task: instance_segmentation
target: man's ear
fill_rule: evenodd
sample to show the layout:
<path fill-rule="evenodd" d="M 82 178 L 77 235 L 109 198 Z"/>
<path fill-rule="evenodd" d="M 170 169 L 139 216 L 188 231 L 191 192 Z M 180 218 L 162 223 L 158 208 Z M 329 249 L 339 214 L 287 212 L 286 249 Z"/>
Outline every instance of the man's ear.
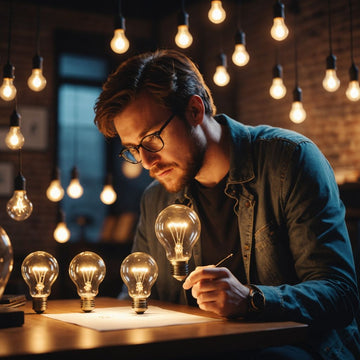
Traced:
<path fill-rule="evenodd" d="M 202 100 L 200 96 L 196 95 L 192 95 L 190 99 L 189 100 L 187 107 L 186 116 L 190 124 L 194 126 L 194 125 L 198 125 L 202 123 L 205 111 L 205 108 Z"/>

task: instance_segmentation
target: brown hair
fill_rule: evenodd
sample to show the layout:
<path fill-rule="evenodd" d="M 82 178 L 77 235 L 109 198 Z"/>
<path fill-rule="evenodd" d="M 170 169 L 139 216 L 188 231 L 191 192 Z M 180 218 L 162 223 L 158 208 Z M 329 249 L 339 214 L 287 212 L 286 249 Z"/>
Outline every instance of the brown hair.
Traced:
<path fill-rule="evenodd" d="M 174 112 L 180 116 L 184 116 L 188 101 L 192 95 L 199 95 L 203 101 L 205 108 L 205 113 L 210 116 L 214 115 L 216 110 L 210 91 L 205 83 L 203 78 L 197 67 L 188 57 L 181 53 L 174 50 L 158 50 L 154 52 L 149 52 L 132 57 L 122 63 L 113 74 L 111 74 L 103 85 L 103 89 L 96 102 L 94 109 L 96 114 L 94 121 L 100 131 L 107 137 L 113 137 L 117 135 L 113 121 L 114 117 L 118 114 L 133 100 L 141 93 L 146 92 L 152 96 L 155 101 Z"/>

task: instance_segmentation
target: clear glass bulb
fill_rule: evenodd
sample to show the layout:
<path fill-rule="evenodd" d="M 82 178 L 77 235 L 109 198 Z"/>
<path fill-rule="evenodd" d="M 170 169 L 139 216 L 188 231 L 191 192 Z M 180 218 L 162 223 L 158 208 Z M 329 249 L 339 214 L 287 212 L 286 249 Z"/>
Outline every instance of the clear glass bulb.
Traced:
<path fill-rule="evenodd" d="M 132 307 L 136 313 L 141 314 L 145 312 L 147 308 L 147 299 L 151 293 L 151 289 L 155 282 L 158 276 L 158 267 L 156 261 L 148 254 L 141 252 L 134 252 L 125 258 L 121 265 L 120 271 L 121 277 L 128 289 L 129 296 L 132 298 Z"/>
<path fill-rule="evenodd" d="M 30 294 L 33 300 L 33 308 L 36 313 L 42 313 L 46 310 L 47 304 L 47 299 L 51 292 L 51 287 L 57 278 L 59 271 L 58 261 L 49 253 L 42 251 L 37 251 L 29 254 L 22 263 L 21 268 L 22 277 L 28 285 Z"/>
<path fill-rule="evenodd" d="M 166 255 L 172 266 L 172 275 L 178 280 L 182 280 L 188 275 L 188 262 L 192 255 L 192 250 L 200 235 L 201 228 L 200 221 L 196 212 L 186 206 L 179 204 L 173 204 L 162 210 L 157 217 L 155 224 L 155 230 L 157 238 L 164 248 L 166 252 Z"/>
<path fill-rule="evenodd" d="M 64 243 L 68 241 L 70 239 L 71 233 L 69 229 L 67 227 L 65 222 L 61 221 L 59 221 L 54 231 L 53 235 L 55 240 L 60 243 Z"/>
<path fill-rule="evenodd" d="M 325 76 L 323 80 L 322 84 L 325 90 L 332 92 L 336 91 L 339 87 L 340 85 L 340 81 L 337 76 L 336 71 L 335 69 L 327 69 L 326 72 Z"/>
<path fill-rule="evenodd" d="M 278 41 L 281 41 L 287 38 L 289 31 L 286 25 L 283 17 L 275 17 L 273 20 L 273 25 L 271 29 L 271 37 Z"/>
<path fill-rule="evenodd" d="M 5 140 L 5 142 L 8 148 L 12 150 L 18 150 L 22 148 L 24 144 L 25 140 L 23 134 L 22 134 L 19 126 L 10 126 L 9 132 L 7 134 Z"/>
<path fill-rule="evenodd" d="M 4 76 L 3 81 L 3 82 L 0 88 L 0 96 L 3 100 L 8 101 L 9 101 L 13 100 L 16 96 L 17 91 L 13 83 L 13 78 L 5 78 Z"/>
<path fill-rule="evenodd" d="M 116 200 L 117 199 L 117 195 L 112 185 L 108 184 L 106 185 L 105 185 L 100 195 L 100 198 L 103 203 L 107 205 L 113 204 Z"/>
<path fill-rule="evenodd" d="M 91 312 L 95 307 L 95 297 L 98 293 L 100 283 L 103 281 L 106 273 L 106 267 L 102 258 L 94 252 L 86 251 L 80 253 L 73 258 L 69 266 L 69 274 L 71 279 L 76 285 L 78 294 L 81 300 L 81 309 L 85 312 Z"/>
<path fill-rule="evenodd" d="M 235 44 L 235 49 L 232 55 L 232 60 L 235 65 L 240 66 L 245 66 L 249 61 L 249 55 L 244 44 Z"/>
<path fill-rule="evenodd" d="M 33 206 L 27 196 L 26 190 L 15 190 L 12 197 L 11 198 L 7 203 L 7 212 L 9 216 L 13 219 L 17 221 L 21 221 L 25 220 L 31 215 L 33 208 Z"/>
<path fill-rule="evenodd" d="M 281 77 L 274 77 L 269 91 L 271 96 L 275 99 L 279 99 L 283 98 L 286 94 L 286 87 L 284 86 L 283 81 Z"/>
<path fill-rule="evenodd" d="M 78 178 L 73 178 L 70 183 L 67 189 L 67 193 L 69 197 L 76 199 L 81 197 L 83 194 L 83 187 L 82 187 Z"/>
<path fill-rule="evenodd" d="M 291 121 L 298 124 L 303 122 L 306 118 L 306 113 L 303 107 L 303 105 L 301 101 L 295 101 L 292 103 L 292 107 L 289 115 Z"/>
<path fill-rule="evenodd" d="M 130 45 L 128 40 L 126 36 L 125 35 L 125 30 L 120 28 L 121 29 L 115 29 L 114 32 L 114 36 L 111 41 L 110 44 L 111 48 L 114 52 L 118 54 L 122 54 L 126 52 L 129 48 Z"/>
<path fill-rule="evenodd" d="M 27 83 L 30 89 L 34 91 L 38 92 L 42 90 L 46 87 L 47 82 L 44 76 L 43 77 L 42 69 L 38 68 L 33 68 L 32 71 L 32 73 L 28 79 Z"/>
<path fill-rule="evenodd" d="M 211 2 L 211 7 L 208 13 L 208 17 L 210 21 L 216 24 L 218 24 L 224 21 L 226 17 L 226 13 L 223 7 L 222 8 L 222 3 L 223 2 L 214 0 L 212 1 Z"/>
<path fill-rule="evenodd" d="M 175 42 L 177 46 L 184 49 L 184 48 L 188 48 L 192 43 L 193 42 L 193 38 L 189 30 L 187 25 L 179 25 L 178 27 L 178 31 L 175 37 Z"/>
<path fill-rule="evenodd" d="M 59 179 L 56 179 L 52 180 L 46 192 L 47 197 L 50 201 L 57 202 L 61 200 L 64 196 L 64 190 Z"/>
<path fill-rule="evenodd" d="M 351 101 L 358 101 L 360 98 L 360 92 L 359 81 L 355 80 L 351 80 L 353 81 L 350 81 L 348 87 L 346 91 L 346 94 L 347 98 Z"/>
<path fill-rule="evenodd" d="M 213 81 L 214 81 L 216 85 L 221 86 L 225 86 L 229 83 L 230 79 L 230 77 L 225 66 L 221 65 L 220 65 L 216 67 L 216 71 L 213 77 Z"/>
<path fill-rule="evenodd" d="M 0 300 L 2 296 L 8 281 L 11 273 L 13 269 L 13 250 L 11 242 L 5 230 L 0 226 Z"/>

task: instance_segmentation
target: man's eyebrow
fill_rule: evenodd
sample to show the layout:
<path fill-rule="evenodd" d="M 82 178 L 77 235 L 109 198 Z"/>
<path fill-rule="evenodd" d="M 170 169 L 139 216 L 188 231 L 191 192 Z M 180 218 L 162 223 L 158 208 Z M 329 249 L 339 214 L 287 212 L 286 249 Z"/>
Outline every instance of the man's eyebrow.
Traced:
<path fill-rule="evenodd" d="M 159 130 L 155 130 L 156 128 L 156 124 L 155 126 L 153 125 L 154 126 L 150 126 L 143 131 L 138 135 L 139 141 L 137 144 L 127 143 L 122 142 L 122 145 L 125 147 L 131 147 L 138 146 L 140 141 L 147 135 L 150 135 L 154 133 Z M 153 129 L 154 129 L 154 131 L 152 131 Z"/>

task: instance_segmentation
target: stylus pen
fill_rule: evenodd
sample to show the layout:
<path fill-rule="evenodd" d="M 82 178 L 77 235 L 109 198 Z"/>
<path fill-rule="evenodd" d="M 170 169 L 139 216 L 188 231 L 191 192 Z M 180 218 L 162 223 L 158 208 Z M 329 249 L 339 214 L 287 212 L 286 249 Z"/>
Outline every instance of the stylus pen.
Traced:
<path fill-rule="evenodd" d="M 216 267 L 220 266 L 221 264 L 229 258 L 233 256 L 233 253 L 230 253 L 230 254 L 218 262 L 215 266 Z"/>

